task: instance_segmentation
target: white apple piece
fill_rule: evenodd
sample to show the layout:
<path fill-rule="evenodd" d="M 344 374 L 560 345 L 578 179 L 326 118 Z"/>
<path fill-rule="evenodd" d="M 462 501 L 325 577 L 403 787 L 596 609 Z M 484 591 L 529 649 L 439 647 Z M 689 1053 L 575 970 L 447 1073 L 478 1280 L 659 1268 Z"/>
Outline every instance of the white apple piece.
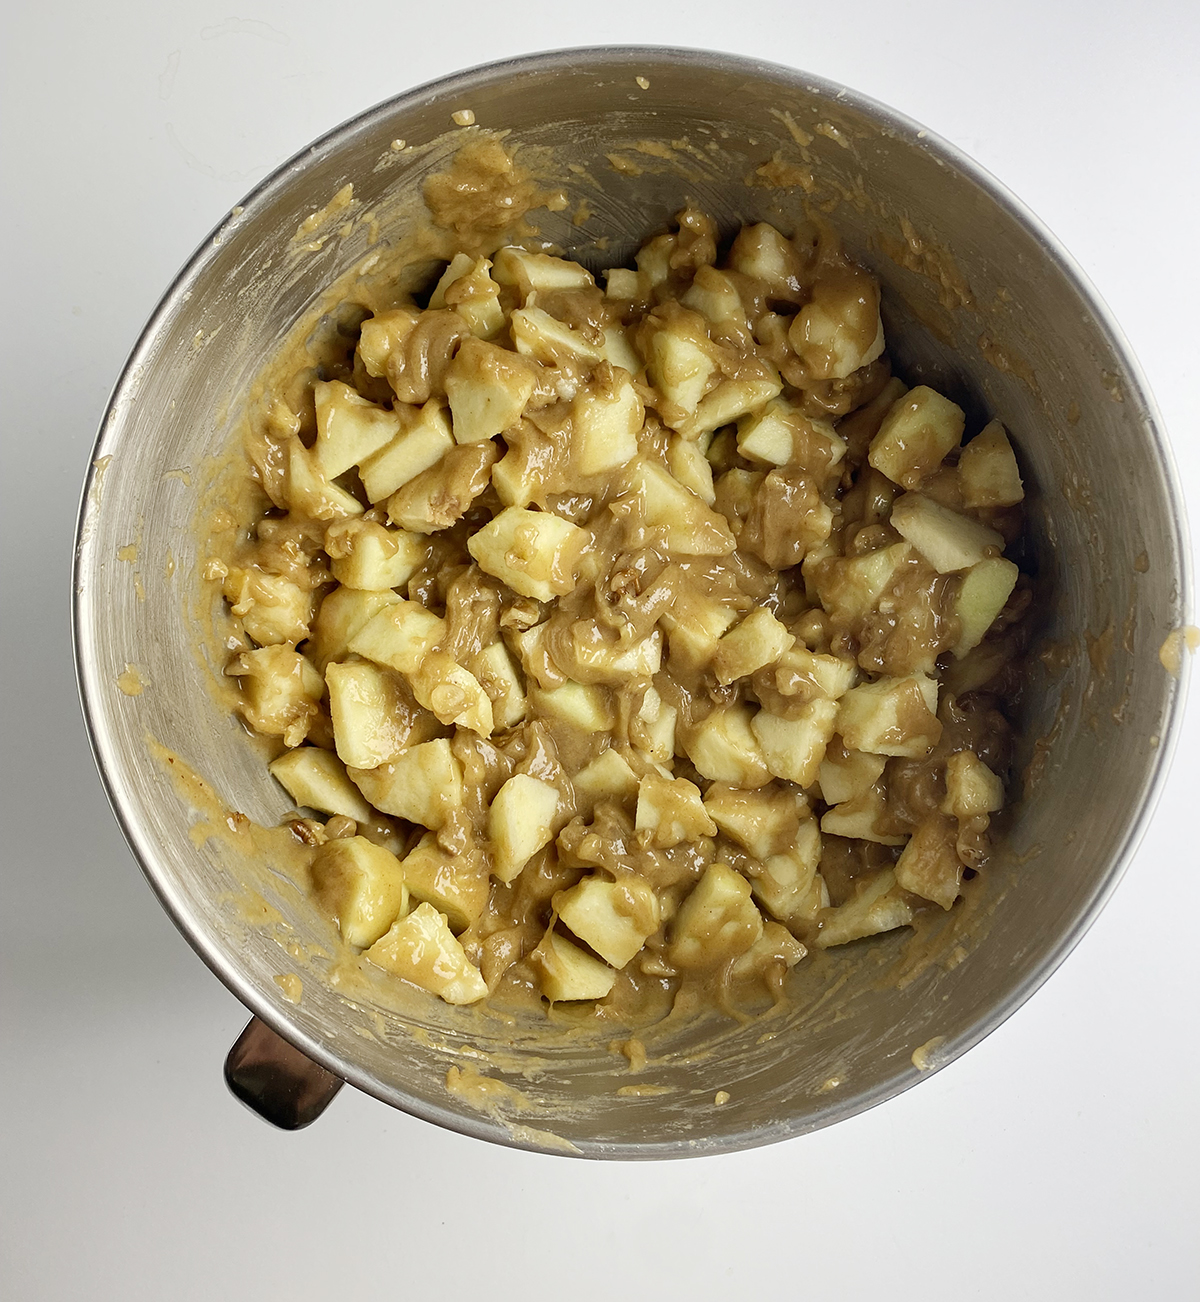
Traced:
<path fill-rule="evenodd" d="M 241 619 L 244 631 L 258 646 L 277 645 L 295 645 L 308 637 L 315 606 L 313 593 L 284 577 L 267 573 L 257 567 L 229 569 L 223 581 L 223 592 L 230 605 L 231 613 Z"/>
<path fill-rule="evenodd" d="M 685 730 L 681 739 L 684 751 L 702 776 L 714 781 L 727 782 L 746 788 L 764 786 L 771 778 L 757 737 L 751 725 L 751 710 L 746 704 L 715 707 L 701 722 Z"/>
<path fill-rule="evenodd" d="M 431 399 L 419 408 L 397 403 L 396 409 L 402 418 L 400 431 L 391 443 L 364 462 L 360 468 L 360 476 L 369 500 L 374 504 L 386 500 L 405 484 L 438 463 L 455 444 L 447 408 L 442 399 Z"/>
<path fill-rule="evenodd" d="M 1004 785 L 1002 779 L 980 760 L 972 750 L 956 752 L 947 760 L 945 776 L 946 796 L 941 805 L 942 812 L 956 818 L 961 822 L 998 811 L 1004 806 Z"/>
<path fill-rule="evenodd" d="M 827 750 L 818 769 L 818 782 L 823 800 L 830 805 L 838 805 L 859 796 L 879 780 L 887 763 L 887 756 L 836 748 L 840 753 L 834 754 L 835 747 Z"/>
<path fill-rule="evenodd" d="M 896 500 L 892 507 L 891 524 L 940 573 L 958 572 L 978 564 L 990 554 L 997 555 L 1003 548 L 1003 539 L 997 532 L 978 522 L 951 510 L 920 493 L 909 492 Z"/>
<path fill-rule="evenodd" d="M 394 589 L 406 583 L 426 559 L 428 548 L 424 538 L 403 530 L 390 529 L 379 522 L 356 518 L 332 522 L 325 532 L 325 549 L 331 560 L 333 578 L 345 588 L 373 591 Z"/>
<path fill-rule="evenodd" d="M 841 734 L 847 748 L 885 755 L 922 758 L 936 745 L 941 736 L 942 726 L 936 717 L 937 681 L 922 674 L 902 678 L 884 677 L 875 682 L 854 687 L 840 699 L 835 728 Z"/>
<path fill-rule="evenodd" d="M 554 910 L 571 932 L 614 968 L 623 968 L 641 949 L 646 940 L 657 931 L 661 920 L 659 900 L 649 883 L 630 874 L 616 881 L 610 881 L 598 876 L 587 877 L 570 889 L 556 893 L 552 902 Z"/>
<path fill-rule="evenodd" d="M 870 445 L 868 457 L 870 465 L 906 489 L 914 489 L 940 466 L 947 454 L 959 445 L 965 425 L 965 415 L 956 404 L 927 386 L 920 385 L 909 391 L 891 407 Z"/>
<path fill-rule="evenodd" d="M 513 728 L 525 719 L 529 707 L 520 673 L 510 651 L 504 643 L 497 641 L 483 648 L 471 666 L 474 674 L 491 701 L 494 729 Z"/>
<path fill-rule="evenodd" d="M 556 688 L 545 689 L 531 682 L 528 689 L 528 698 L 535 711 L 558 719 L 588 734 L 609 731 L 615 724 L 615 714 L 609 692 L 601 686 L 581 684 L 571 679 Z"/>
<path fill-rule="evenodd" d="M 487 995 L 487 987 L 479 970 L 469 961 L 463 948 L 449 927 L 446 917 L 428 903 L 421 903 L 410 913 L 396 921 L 389 931 L 366 951 L 364 957 L 374 964 L 434 994 L 453 1006 L 473 1004 Z"/>
<path fill-rule="evenodd" d="M 484 737 L 490 736 L 495 726 L 491 699 L 477 678 L 445 652 L 431 651 L 410 675 L 409 679 L 418 702 L 433 713 L 442 724 L 466 729 Z"/>
<path fill-rule="evenodd" d="M 857 894 L 844 904 L 824 912 L 816 942 L 819 948 L 829 948 L 868 936 L 882 933 L 911 923 L 915 914 L 912 906 L 904 897 L 893 870 L 886 869 L 863 881 Z"/>
<path fill-rule="evenodd" d="M 761 871 L 751 878 L 752 893 L 759 904 L 776 919 L 789 926 L 799 926 L 811 920 L 820 905 L 821 890 L 813 891 L 822 850 L 821 835 L 815 818 L 810 816 L 801 820 L 794 846 L 783 852 L 772 855 L 761 861 Z"/>
<path fill-rule="evenodd" d="M 886 800 L 881 786 L 876 783 L 861 790 L 846 800 L 833 806 L 821 818 L 820 827 L 821 833 L 889 845 L 904 845 L 908 834 L 899 833 L 887 817 Z"/>
<path fill-rule="evenodd" d="M 949 910 L 959 894 L 963 866 L 956 851 L 957 823 L 942 813 L 935 813 L 920 821 L 902 852 L 895 866 L 896 883 L 903 889 L 938 904 L 945 910 Z"/>
<path fill-rule="evenodd" d="M 536 293 L 588 289 L 596 283 L 590 272 L 579 263 L 542 253 L 531 252 L 516 246 L 504 246 L 494 255 L 492 275 L 497 284 L 514 287 L 522 296 L 523 300 Z"/>
<path fill-rule="evenodd" d="M 425 834 L 414 848 L 400 862 L 410 897 L 419 903 L 427 903 L 446 917 L 450 929 L 457 934 L 471 926 L 481 917 L 487 905 L 490 889 L 489 875 L 482 855 L 452 855 L 440 847 L 435 834 L 431 832 Z"/>
<path fill-rule="evenodd" d="M 610 993 L 617 977 L 616 971 L 550 929 L 526 960 L 538 978 L 542 993 L 551 1003 L 602 999 Z"/>
<path fill-rule="evenodd" d="M 1018 567 L 1007 559 L 997 556 L 983 560 L 971 567 L 963 577 L 954 609 L 960 625 L 960 636 L 953 649 L 956 656 L 961 658 L 979 645 L 1007 603 L 1019 577 Z"/>
<path fill-rule="evenodd" d="M 597 369 L 590 384 L 577 392 L 571 407 L 572 452 L 579 475 L 590 476 L 614 470 L 631 461 L 638 453 L 637 436 L 645 420 L 644 406 L 627 372 L 603 363 Z"/>
<path fill-rule="evenodd" d="M 408 907 L 408 892 L 399 860 L 389 851 L 360 836 L 329 840 L 315 851 L 311 868 L 313 894 L 321 908 L 332 917 L 346 943 L 365 949 L 385 934 L 395 921 Z"/>
<path fill-rule="evenodd" d="M 788 339 L 809 373 L 817 380 L 837 380 L 846 378 L 881 355 L 884 349 L 884 333 L 879 310 L 880 298 L 878 284 L 863 270 L 847 268 L 822 275 L 813 286 L 810 299 L 800 309 L 789 328 Z"/>
<path fill-rule="evenodd" d="M 760 709 L 751 722 L 751 728 L 759 744 L 767 769 L 775 776 L 792 781 L 805 788 L 816 783 L 818 769 L 829 741 L 834 734 L 840 708 L 836 701 L 816 699 L 803 706 L 794 717 L 780 717 Z"/>
<path fill-rule="evenodd" d="M 511 313 L 509 323 L 516 352 L 550 367 L 590 366 L 603 360 L 602 344 L 594 342 L 581 332 L 558 320 L 540 307 L 527 306 Z"/>
<path fill-rule="evenodd" d="M 401 601 L 399 595 L 390 590 L 359 590 L 343 586 L 336 588 L 325 596 L 319 607 L 314 624 L 310 653 L 314 662 L 322 671 L 330 661 L 343 659 L 349 652 L 349 644 L 357 633 L 384 607 Z"/>
<path fill-rule="evenodd" d="M 675 779 L 651 773 L 640 778 L 636 810 L 635 829 L 650 847 L 662 849 L 716 835 L 717 826 L 705 808 L 700 790 L 695 784 L 685 779 Z"/>
<path fill-rule="evenodd" d="M 401 415 L 364 399 L 353 387 L 338 381 L 317 381 L 314 385 L 317 436 L 313 451 L 317 467 L 326 478 L 333 479 L 382 449 L 396 437 L 401 427 Z"/>
<path fill-rule="evenodd" d="M 1016 458 L 1003 425 L 998 421 L 991 421 L 977 436 L 964 445 L 958 465 L 958 477 L 965 507 L 974 509 L 1012 506 L 1024 500 L 1024 490 Z"/>
<path fill-rule="evenodd" d="M 505 583 L 520 595 L 544 602 L 569 593 L 575 586 L 580 557 L 590 538 L 589 532 L 550 512 L 508 507 L 469 538 L 468 549 L 482 570 Z"/>
<path fill-rule="evenodd" d="M 620 802 L 632 802 L 638 798 L 639 779 L 625 758 L 616 750 L 609 747 L 574 776 L 572 783 L 581 810 L 589 810 L 602 800 L 608 799 Z"/>
<path fill-rule="evenodd" d="M 335 753 L 313 746 L 304 746 L 285 752 L 269 764 L 269 770 L 297 804 L 331 815 L 339 815 L 361 822 L 371 821 L 373 812 L 346 774 L 345 766 Z"/>
<path fill-rule="evenodd" d="M 511 351 L 472 337 L 461 344 L 446 373 L 445 386 L 450 407 L 453 438 L 460 444 L 488 440 L 517 424 L 536 386 L 535 368 Z"/>
<path fill-rule="evenodd" d="M 670 551 L 683 556 L 724 556 L 733 551 L 736 544 L 725 519 L 705 503 L 702 498 L 681 484 L 665 468 L 640 458 L 630 466 L 621 498 L 635 508 L 646 526 L 659 533 Z"/>
<path fill-rule="evenodd" d="M 433 649 L 446 635 L 446 622 L 418 602 L 402 599 L 384 606 L 351 638 L 348 650 L 406 675 L 413 675 Z"/>
<path fill-rule="evenodd" d="M 707 868 L 699 882 L 684 899 L 672 922 L 668 954 L 671 962 L 681 969 L 713 968 L 749 950 L 762 936 L 763 919 L 753 902 L 750 883 L 726 864 L 714 863 Z"/>
<path fill-rule="evenodd" d="M 344 663 L 332 662 L 326 667 L 326 684 L 337 755 L 348 767 L 370 769 L 389 762 L 410 746 L 430 738 L 429 724 L 438 725 L 426 714 L 427 725 L 414 728 L 412 720 L 413 709 L 402 682 L 392 671 L 367 661 L 353 661 Z"/>
<path fill-rule="evenodd" d="M 438 738 L 411 746 L 392 761 L 371 769 L 348 768 L 348 774 L 369 802 L 381 812 L 405 819 L 436 831 L 441 829 L 451 814 L 464 804 L 464 792 L 462 770 L 447 738 Z"/>
<path fill-rule="evenodd" d="M 492 873 L 499 882 L 508 883 L 516 878 L 530 858 L 553 839 L 553 829 L 561 794 L 553 785 L 525 774 L 516 774 L 503 784 L 493 799 L 488 813 L 487 830 L 493 853 Z"/>
<path fill-rule="evenodd" d="M 288 646 L 272 645 L 246 651 L 238 655 L 226 670 L 226 675 L 239 678 L 240 696 L 238 707 L 251 727 L 264 735 L 282 737 L 289 747 L 297 746 L 305 738 L 325 689 L 321 675 L 307 658 Z"/>
<path fill-rule="evenodd" d="M 362 323 L 357 351 L 368 374 L 376 378 L 386 376 L 388 362 L 392 352 L 411 332 L 420 318 L 420 310 L 412 307 L 401 307 L 367 319 Z"/>
<path fill-rule="evenodd" d="M 790 849 L 796 844 L 801 821 L 808 813 L 808 803 L 802 794 L 773 785 L 755 790 L 744 790 L 726 783 L 713 782 L 704 795 L 704 807 L 722 833 L 740 845 L 753 857 L 761 861 Z"/>
<path fill-rule="evenodd" d="M 312 452 L 304 447 L 298 437 L 293 436 L 286 446 L 286 498 L 291 510 L 318 520 L 330 520 L 363 513 L 363 506 L 352 494 L 331 481 L 316 464 Z"/>
<path fill-rule="evenodd" d="M 745 616 L 738 625 L 723 635 L 713 656 L 712 667 L 719 683 L 727 684 L 739 678 L 747 677 L 760 669 L 777 662 L 795 643 L 796 639 L 766 607 L 758 607 Z"/>

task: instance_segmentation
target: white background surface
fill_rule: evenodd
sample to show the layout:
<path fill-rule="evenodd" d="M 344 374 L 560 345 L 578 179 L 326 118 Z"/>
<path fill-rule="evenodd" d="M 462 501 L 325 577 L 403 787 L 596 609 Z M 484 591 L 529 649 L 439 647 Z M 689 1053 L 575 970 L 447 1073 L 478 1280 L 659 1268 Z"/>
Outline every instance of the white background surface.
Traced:
<path fill-rule="evenodd" d="M 1003 6 L 912 0 L 813 6 L 771 1 L 504 5 L 289 0 L 112 1 L 9 8 L 3 59 L 4 202 L 3 607 L 4 802 L 0 923 L 0 1296 L 6 1299 L 412 1298 L 433 1290 L 511 1299 L 545 1291 L 580 1298 L 788 1298 L 1173 1299 L 1198 1297 L 1200 887 L 1195 808 L 1200 769 L 1200 711 L 1195 700 L 1160 812 L 1119 893 L 1064 968 L 992 1038 L 909 1094 L 830 1131 L 749 1154 L 654 1166 L 584 1164 L 493 1148 L 433 1129 L 346 1089 L 319 1124 L 298 1135 L 275 1134 L 226 1095 L 219 1067 L 246 1014 L 186 947 L 141 880 L 106 806 L 85 745 L 69 663 L 68 570 L 77 493 L 108 390 L 158 296 L 205 233 L 268 170 L 341 119 L 423 80 L 495 57 L 572 44 L 634 41 L 718 47 L 801 66 L 890 103 L 970 152 L 1031 205 L 1081 261 L 1139 352 L 1172 434 L 1195 527 L 1200 528 L 1200 449 L 1195 428 L 1200 9 L 1192 0 L 1012 0 Z"/>

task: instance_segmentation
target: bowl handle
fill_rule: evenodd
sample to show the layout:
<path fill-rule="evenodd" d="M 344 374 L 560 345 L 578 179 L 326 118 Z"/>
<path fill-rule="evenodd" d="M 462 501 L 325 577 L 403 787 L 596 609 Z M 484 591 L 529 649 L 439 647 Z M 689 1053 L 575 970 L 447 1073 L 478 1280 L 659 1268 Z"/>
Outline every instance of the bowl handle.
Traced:
<path fill-rule="evenodd" d="M 281 1129 L 296 1130 L 309 1125 L 321 1115 L 345 1082 L 307 1057 L 255 1017 L 251 1019 L 227 1056 L 224 1069 L 226 1083 L 235 1096 L 266 1121 Z"/>

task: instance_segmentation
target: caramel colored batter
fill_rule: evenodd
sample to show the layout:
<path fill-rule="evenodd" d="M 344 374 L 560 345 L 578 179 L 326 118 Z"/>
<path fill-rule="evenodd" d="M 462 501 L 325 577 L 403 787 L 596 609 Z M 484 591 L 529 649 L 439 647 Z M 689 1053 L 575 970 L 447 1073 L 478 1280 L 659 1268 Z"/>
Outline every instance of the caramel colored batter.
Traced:
<path fill-rule="evenodd" d="M 827 224 L 745 227 L 728 247 L 706 215 L 689 209 L 600 286 L 580 265 L 507 242 L 540 193 L 495 139 L 481 137 L 426 186 L 433 276 L 398 271 L 327 314 L 302 351 L 265 369 L 244 443 L 247 478 L 237 511 L 214 530 L 205 573 L 229 603 L 228 670 L 243 719 L 277 751 L 271 769 L 304 809 L 289 822 L 307 885 L 359 958 L 457 1003 L 579 1002 L 621 1023 L 710 1000 L 729 1011 L 781 994 L 787 971 L 809 952 L 912 923 L 923 910 L 952 908 L 964 880 L 985 869 L 1012 756 L 1007 718 L 1031 591 L 1002 552 L 1022 531 L 1020 479 L 1003 431 L 995 422 L 964 445 L 962 413 L 944 397 L 893 378 L 883 344 L 877 282 L 847 258 Z M 949 299 L 970 301 L 951 260 L 912 237 L 902 258 L 936 266 Z M 296 233 L 305 240 L 353 204 L 349 187 Z M 454 1090 L 485 1088 L 459 1074 Z"/>

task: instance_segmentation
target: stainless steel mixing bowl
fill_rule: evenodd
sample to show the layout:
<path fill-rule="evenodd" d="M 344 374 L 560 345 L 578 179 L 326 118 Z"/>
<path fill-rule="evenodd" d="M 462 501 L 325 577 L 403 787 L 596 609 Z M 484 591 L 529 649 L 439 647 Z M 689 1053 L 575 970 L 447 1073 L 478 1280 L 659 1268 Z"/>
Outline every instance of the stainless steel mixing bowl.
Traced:
<path fill-rule="evenodd" d="M 1183 690 L 1158 662 L 1163 638 L 1186 620 L 1189 588 L 1184 520 L 1166 443 L 1139 367 L 1099 298 L 1047 231 L 981 168 L 915 124 L 863 97 L 800 72 L 718 54 L 654 49 L 590 49 L 540 55 L 469 71 L 398 97 L 329 134 L 278 170 L 215 230 L 167 293 L 130 358 L 100 432 L 80 514 L 74 623 L 81 690 L 99 767 L 129 844 L 163 904 L 203 959 L 249 1009 L 316 1064 L 396 1107 L 482 1139 L 595 1157 L 665 1157 L 743 1148 L 801 1134 L 888 1099 L 971 1047 L 1027 999 L 1081 938 L 1126 868 L 1163 780 Z M 207 690 L 212 669 L 193 653 L 199 561 L 193 525 L 209 459 L 224 448 L 252 376 L 329 282 L 369 253 L 367 222 L 298 255 L 296 227 L 347 183 L 389 236 L 421 182 L 478 128 L 455 128 L 450 114 L 463 108 L 560 175 L 572 198 L 564 212 L 535 214 L 542 233 L 594 266 L 622 261 L 689 198 L 728 227 L 765 218 L 788 230 L 806 198 L 827 204 L 850 249 L 881 278 L 889 340 L 900 372 L 951 392 L 977 427 L 985 412 L 999 415 L 1013 433 L 1025 475 L 1047 657 L 1030 670 L 1018 770 L 1034 765 L 997 859 L 950 915 L 919 938 L 905 930 L 799 965 L 787 1010 L 763 1023 L 704 1023 L 646 1042 L 651 1062 L 635 1076 L 602 1036 L 545 1044 L 526 1028 L 491 1025 L 422 997 L 400 1015 L 339 994 L 302 955 L 328 938 L 329 927 L 300 893 L 194 827 L 198 798 L 180 792 L 148 738 L 188 761 L 237 810 L 270 825 L 289 807 L 245 735 Z M 240 1059 L 261 1067 L 271 1076 L 270 1035 Z M 515 1092 L 463 1088 L 475 1072 L 508 1083 Z M 303 999 L 293 1005 L 274 978 L 298 971 Z M 664 158 L 637 148 L 645 141 L 675 142 Z M 136 565 L 116 555 L 138 534 Z M 593 215 L 579 227 L 570 218 L 582 199 Z"/>

